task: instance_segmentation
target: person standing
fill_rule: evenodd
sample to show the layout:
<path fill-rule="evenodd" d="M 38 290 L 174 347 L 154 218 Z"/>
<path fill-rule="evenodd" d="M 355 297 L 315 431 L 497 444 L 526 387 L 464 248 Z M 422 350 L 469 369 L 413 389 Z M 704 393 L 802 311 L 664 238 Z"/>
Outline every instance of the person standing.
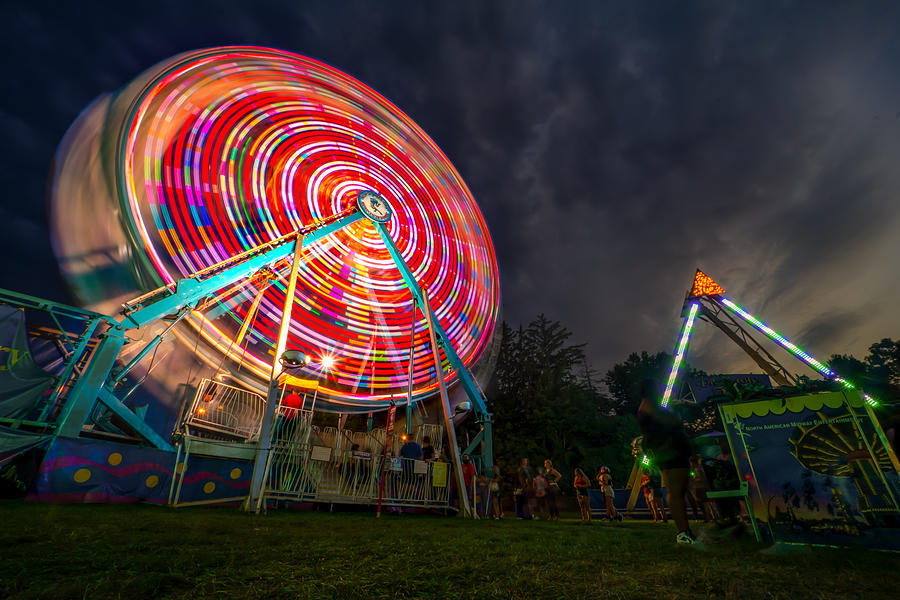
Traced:
<path fill-rule="evenodd" d="M 401 447 L 399 453 L 402 458 L 413 460 L 422 460 L 423 451 L 422 447 L 412 439 L 408 439 Z"/>
<path fill-rule="evenodd" d="M 674 412 L 660 406 L 658 389 L 654 380 L 644 380 L 641 385 L 641 401 L 637 415 L 639 429 L 643 435 L 643 448 L 653 464 L 660 469 L 668 491 L 668 504 L 677 528 L 676 543 L 695 544 L 697 540 L 690 528 L 686 508 L 686 497 L 690 471 L 689 459 L 693 453 L 691 443 L 684 430 L 681 421 Z"/>
<path fill-rule="evenodd" d="M 580 468 L 576 468 L 574 474 L 574 479 L 573 483 L 576 491 L 576 495 L 581 514 L 581 519 L 583 523 L 591 523 L 590 502 L 589 498 L 590 480 Z"/>
<path fill-rule="evenodd" d="M 546 500 L 548 483 L 544 473 L 543 467 L 537 467 L 537 474 L 534 480 L 534 487 L 536 500 L 539 511 L 543 514 L 543 518 L 549 519 Z"/>
<path fill-rule="evenodd" d="M 707 496 L 708 486 L 701 457 L 697 454 L 691 457 L 690 463 L 692 472 L 688 486 L 688 490 L 692 500 L 692 506 L 695 520 L 698 520 L 697 510 L 697 506 L 699 506 L 703 515 L 703 521 L 708 522 L 715 519 Z"/>
<path fill-rule="evenodd" d="M 520 459 L 520 466 L 517 472 L 517 487 L 514 495 L 516 510 L 516 518 L 529 520 L 533 518 L 528 505 L 528 495 L 529 491 L 533 491 L 533 483 L 534 475 L 527 458 Z"/>
<path fill-rule="evenodd" d="M 614 500 L 615 492 L 612 483 L 611 475 L 608 467 L 602 466 L 597 476 L 597 481 L 604 499 L 605 513 L 606 519 L 610 521 L 617 520 L 621 521 L 623 519 L 618 514 L 614 506 Z"/>
<path fill-rule="evenodd" d="M 475 488 L 476 470 L 474 464 L 467 453 L 462 456 L 462 462 L 461 466 L 465 488 L 464 492 L 470 504 L 473 513 L 477 515 L 477 505 L 474 492 Z"/>
<path fill-rule="evenodd" d="M 489 500 L 488 483 L 488 478 L 486 473 L 482 472 L 477 475 L 476 482 L 476 499 L 477 513 L 479 517 L 486 518 L 488 515 Z"/>
<path fill-rule="evenodd" d="M 559 483 L 561 479 L 561 474 L 553 466 L 551 461 L 548 459 L 544 461 L 544 468 L 548 484 L 547 491 L 547 502 L 549 513 L 549 518 L 553 520 L 559 520 L 558 499 L 560 488 Z"/>
<path fill-rule="evenodd" d="M 492 510 L 494 519 L 503 519 L 503 514 L 501 500 L 502 500 L 501 491 L 502 477 L 499 466 L 495 465 L 492 468 L 492 473 L 489 485 L 490 495 L 490 500 L 492 504 Z"/>
<path fill-rule="evenodd" d="M 647 473 L 641 479 L 640 483 L 643 490 L 645 501 L 655 523 L 661 521 L 666 523 L 667 521 L 664 508 L 660 505 L 662 501 L 658 478 L 655 479 L 651 473 Z"/>
<path fill-rule="evenodd" d="M 429 436 L 423 436 L 422 456 L 422 460 L 429 462 L 434 461 L 435 457 L 435 450 L 432 445 Z"/>

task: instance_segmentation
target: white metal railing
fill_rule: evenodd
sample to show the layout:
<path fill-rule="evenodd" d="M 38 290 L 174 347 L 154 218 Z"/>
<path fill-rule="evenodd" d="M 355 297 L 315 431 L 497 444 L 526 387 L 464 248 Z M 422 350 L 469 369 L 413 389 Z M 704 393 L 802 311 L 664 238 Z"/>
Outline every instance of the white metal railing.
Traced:
<path fill-rule="evenodd" d="M 295 443 L 282 438 L 273 442 L 266 496 L 275 499 L 344 503 L 376 504 L 380 493 L 383 493 L 383 504 L 388 506 L 447 508 L 449 498 L 449 464 L 383 456 L 364 452 L 338 451 L 331 447 L 305 443 Z M 382 475 L 384 479 L 384 491 L 380 491 Z"/>
<path fill-rule="evenodd" d="M 185 420 L 187 426 L 213 432 L 224 434 L 248 440 L 258 437 L 266 399 L 260 394 L 209 379 L 202 379 L 189 412 Z"/>

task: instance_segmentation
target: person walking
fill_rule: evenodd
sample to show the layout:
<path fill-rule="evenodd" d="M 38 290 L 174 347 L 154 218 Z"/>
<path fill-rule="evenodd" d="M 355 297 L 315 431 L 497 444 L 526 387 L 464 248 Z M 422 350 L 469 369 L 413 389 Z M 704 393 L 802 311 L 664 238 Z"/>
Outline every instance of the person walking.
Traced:
<path fill-rule="evenodd" d="M 660 469 L 668 491 L 668 504 L 677 528 L 676 543 L 695 544 L 697 540 L 690 528 L 686 508 L 686 497 L 690 471 L 689 460 L 693 453 L 691 443 L 684 430 L 681 421 L 674 412 L 660 406 L 658 388 L 653 380 L 642 381 L 640 394 L 641 400 L 637 415 L 638 425 L 643 437 L 643 448 L 653 464 Z"/>
<path fill-rule="evenodd" d="M 553 466 L 551 461 L 548 458 L 544 463 L 545 474 L 548 482 L 547 491 L 547 502 L 550 520 L 559 520 L 558 499 L 560 491 L 560 487 L 559 483 L 561 479 L 561 474 Z"/>
<path fill-rule="evenodd" d="M 580 468 L 576 468 L 574 474 L 574 479 L 573 483 L 576 491 L 576 496 L 581 514 L 581 519 L 583 523 L 591 523 L 590 501 L 589 497 L 590 481 L 586 474 Z"/>

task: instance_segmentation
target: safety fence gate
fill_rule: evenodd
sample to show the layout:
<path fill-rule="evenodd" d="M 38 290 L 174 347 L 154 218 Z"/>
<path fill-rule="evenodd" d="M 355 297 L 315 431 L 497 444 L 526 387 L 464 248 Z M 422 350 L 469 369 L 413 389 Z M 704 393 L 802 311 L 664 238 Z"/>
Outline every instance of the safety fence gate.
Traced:
<path fill-rule="evenodd" d="M 385 458 L 385 429 L 357 432 L 329 427 L 320 428 L 313 425 L 314 411 L 280 405 L 277 410 L 268 462 L 265 497 L 275 500 L 359 504 L 376 504 L 381 495 L 383 506 L 445 508 L 449 505 L 450 463 L 422 461 L 397 457 L 401 445 L 397 439 Z M 182 485 L 189 458 L 201 456 L 252 460 L 256 453 L 265 399 L 262 395 L 204 378 L 183 421 L 182 432 L 175 459 L 177 472 L 170 485 L 169 504 L 176 506 L 195 504 L 180 501 Z M 440 451 L 442 427 L 434 425 L 420 425 L 412 439 L 421 441 L 426 436 L 437 442 L 435 450 Z M 223 501 L 243 500 L 229 497 Z"/>
<path fill-rule="evenodd" d="M 366 433 L 339 432 L 331 427 L 319 431 L 309 426 L 311 414 L 307 417 L 301 410 L 281 407 L 274 430 L 266 490 L 266 498 L 278 500 L 337 503 L 376 504 L 381 494 L 384 506 L 436 508 L 446 508 L 449 503 L 449 463 L 423 461 L 383 455 L 383 431 L 376 430 Z M 368 450 L 352 450 L 354 445 Z"/>

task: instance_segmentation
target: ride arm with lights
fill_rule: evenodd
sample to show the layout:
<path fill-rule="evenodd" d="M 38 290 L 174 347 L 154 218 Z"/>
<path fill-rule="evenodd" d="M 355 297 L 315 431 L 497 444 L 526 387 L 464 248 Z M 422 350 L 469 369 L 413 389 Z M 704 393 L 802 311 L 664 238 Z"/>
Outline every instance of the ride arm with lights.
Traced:
<path fill-rule="evenodd" d="M 433 323 L 438 344 L 443 350 L 451 366 L 458 376 L 460 383 L 471 400 L 476 417 L 482 424 L 491 422 L 491 414 L 487 409 L 485 399 L 468 370 L 452 346 L 450 340 L 430 306 L 426 301 L 423 292 L 390 236 L 383 222 L 372 221 L 412 294 L 416 303 L 423 311 L 427 310 L 431 315 L 431 322 Z"/>
<path fill-rule="evenodd" d="M 362 214 L 354 208 L 342 212 L 334 218 L 292 233 L 204 270 L 192 276 L 146 294 L 124 305 L 122 316 L 105 332 L 91 360 L 71 390 L 68 401 L 60 416 L 57 435 L 65 437 L 78 437 L 97 400 L 104 404 L 141 436 L 158 448 L 171 450 L 173 446 L 119 400 L 114 393 L 115 386 L 163 337 L 158 335 L 121 371 L 113 373 L 114 366 L 125 342 L 126 331 L 142 328 L 171 315 L 179 318 L 197 306 L 203 300 L 282 259 L 288 258 L 294 251 L 295 243 L 310 244 L 362 218 Z"/>

